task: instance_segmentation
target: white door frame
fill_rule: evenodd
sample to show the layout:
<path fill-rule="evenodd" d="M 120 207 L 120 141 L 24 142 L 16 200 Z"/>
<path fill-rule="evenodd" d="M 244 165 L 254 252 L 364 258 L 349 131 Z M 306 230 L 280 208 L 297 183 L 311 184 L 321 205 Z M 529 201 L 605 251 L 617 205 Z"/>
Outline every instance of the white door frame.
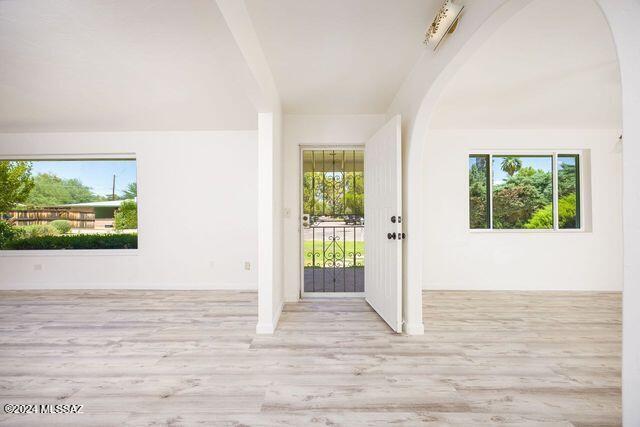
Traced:
<path fill-rule="evenodd" d="M 306 144 L 299 144 L 299 164 L 297 176 L 299 191 L 298 224 L 299 243 L 298 246 L 299 268 L 299 298 L 360 298 L 364 299 L 366 293 L 362 292 L 304 292 L 304 236 L 302 224 L 302 220 L 304 205 L 304 187 L 302 183 L 303 173 L 303 151 L 322 150 L 326 151 L 333 150 L 339 151 L 358 150 L 364 152 L 365 145 L 328 145 Z M 366 235 L 366 220 L 365 222 L 365 237 Z M 366 186 L 366 175 L 365 178 L 364 176 Z"/>

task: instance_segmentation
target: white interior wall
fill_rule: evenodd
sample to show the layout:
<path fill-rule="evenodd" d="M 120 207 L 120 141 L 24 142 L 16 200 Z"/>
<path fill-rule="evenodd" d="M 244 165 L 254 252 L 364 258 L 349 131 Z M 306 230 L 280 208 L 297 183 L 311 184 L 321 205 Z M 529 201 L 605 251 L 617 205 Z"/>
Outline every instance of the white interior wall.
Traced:
<path fill-rule="evenodd" d="M 274 282 L 275 286 L 274 289 L 273 310 L 277 319 L 273 322 L 275 327 L 282 311 L 284 303 L 284 214 L 283 210 L 284 202 L 284 184 L 283 180 L 284 174 L 283 167 L 284 151 L 282 121 L 282 113 L 279 108 L 275 115 L 274 121 L 275 130 L 274 128 L 275 149 L 274 162 L 275 172 L 273 177 L 275 190 L 274 197 L 274 203 L 275 207 L 273 217 L 273 227 L 275 231 L 274 250 L 276 256 Z"/>
<path fill-rule="evenodd" d="M 638 307 L 640 300 L 640 123 L 640 73 L 640 52 L 638 41 L 640 37 L 640 0 L 598 0 L 607 18 L 615 40 L 621 70 L 623 115 L 623 207 L 624 249 L 623 333 L 622 392 L 623 424 L 627 426 L 640 425 L 640 348 L 640 335 L 637 330 L 640 325 L 640 311 Z"/>
<path fill-rule="evenodd" d="M 81 251 L 26 253 L 13 251 L 0 254 L 0 289 L 48 288 L 121 289 L 143 288 L 156 289 L 257 289 L 257 133 L 253 131 L 208 131 L 202 132 L 73 133 L 27 134 L 0 134 L 0 156 L 84 154 L 135 153 L 137 159 L 139 198 L 139 249 L 135 251 Z M 251 270 L 245 270 L 244 262 L 251 262 Z M 202 220 L 194 221 L 193 215 L 200 215 Z"/>
<path fill-rule="evenodd" d="M 504 24 L 480 46 L 450 81 L 434 110 L 423 154 L 424 203 L 423 220 L 425 235 L 423 262 L 423 287 L 439 289 L 622 290 L 622 148 L 619 140 L 621 121 L 620 76 L 614 43 L 601 10 L 591 0 L 569 0 L 560 3 L 549 0 L 538 0 L 531 3 Z M 591 178 L 582 189 L 583 197 L 591 200 L 591 208 L 586 207 L 582 215 L 591 217 L 591 230 L 583 232 L 473 232 L 468 230 L 468 189 L 467 162 L 469 151 L 496 150 L 507 152 L 514 150 L 590 150 Z"/>
<path fill-rule="evenodd" d="M 282 110 L 280 97 L 258 36 L 244 1 L 230 0 L 217 0 L 217 4 L 252 75 L 252 81 L 247 82 L 246 92 L 258 111 L 258 174 L 257 199 L 259 268 L 258 273 L 258 320 L 255 332 L 262 334 L 272 334 L 276 329 L 283 307 L 283 253 L 282 236 L 283 232 L 282 199 L 283 186 L 282 179 L 282 159 L 283 155 L 282 134 Z"/>
<path fill-rule="evenodd" d="M 299 297 L 301 274 L 300 220 L 300 185 L 301 181 L 300 146 L 343 146 L 363 145 L 385 122 L 385 115 L 285 115 L 283 122 L 284 165 L 284 275 L 284 301 L 297 301 Z"/>
<path fill-rule="evenodd" d="M 622 290 L 622 149 L 617 130 L 466 130 L 431 130 L 427 135 L 428 143 L 425 149 L 424 175 L 425 207 L 423 219 L 426 233 L 423 266 L 424 289 L 585 290 Z M 589 150 L 581 166 L 584 177 L 582 196 L 591 199 L 591 210 L 586 205 L 583 218 L 590 214 L 591 230 L 583 232 L 471 231 L 468 226 L 468 153 L 489 150 L 505 150 Z"/>
<path fill-rule="evenodd" d="M 277 112 L 258 113 L 258 214 L 259 250 L 258 322 L 256 328 L 257 333 L 266 334 L 272 334 L 275 330 L 283 308 L 282 251 L 282 171 L 281 113 Z"/>

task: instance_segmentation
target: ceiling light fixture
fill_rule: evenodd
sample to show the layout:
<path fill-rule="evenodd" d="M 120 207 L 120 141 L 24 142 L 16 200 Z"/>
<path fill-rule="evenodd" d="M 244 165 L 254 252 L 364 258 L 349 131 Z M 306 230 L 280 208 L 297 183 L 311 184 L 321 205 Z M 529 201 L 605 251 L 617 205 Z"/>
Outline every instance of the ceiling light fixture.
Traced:
<path fill-rule="evenodd" d="M 464 6 L 454 4 L 452 0 L 446 0 L 443 4 L 427 31 L 425 35 L 424 44 L 428 46 L 432 46 L 435 51 L 447 34 L 453 33 L 456 29 Z"/>

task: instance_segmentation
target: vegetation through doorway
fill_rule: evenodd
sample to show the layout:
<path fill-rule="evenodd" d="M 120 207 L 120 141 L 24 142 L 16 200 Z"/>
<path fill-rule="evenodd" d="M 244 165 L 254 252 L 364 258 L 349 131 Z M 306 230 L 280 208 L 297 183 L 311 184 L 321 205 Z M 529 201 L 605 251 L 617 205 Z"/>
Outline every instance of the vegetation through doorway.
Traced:
<path fill-rule="evenodd" d="M 302 154 L 303 169 L 302 174 L 302 228 L 303 294 L 314 293 L 364 293 L 365 232 L 364 201 L 364 153 L 362 149 L 321 150 L 303 149 Z"/>

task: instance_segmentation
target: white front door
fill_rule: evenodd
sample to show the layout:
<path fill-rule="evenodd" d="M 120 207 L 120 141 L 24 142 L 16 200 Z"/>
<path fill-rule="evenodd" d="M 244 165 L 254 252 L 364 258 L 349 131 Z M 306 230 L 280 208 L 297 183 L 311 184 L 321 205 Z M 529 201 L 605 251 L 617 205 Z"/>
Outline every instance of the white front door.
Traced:
<path fill-rule="evenodd" d="M 365 273 L 365 292 L 366 300 L 383 319 L 397 332 L 402 332 L 402 238 L 402 181 L 401 120 L 400 116 L 395 116 L 374 135 L 365 145 L 365 174 L 366 178 L 365 191 L 365 227 L 367 238 Z"/>

